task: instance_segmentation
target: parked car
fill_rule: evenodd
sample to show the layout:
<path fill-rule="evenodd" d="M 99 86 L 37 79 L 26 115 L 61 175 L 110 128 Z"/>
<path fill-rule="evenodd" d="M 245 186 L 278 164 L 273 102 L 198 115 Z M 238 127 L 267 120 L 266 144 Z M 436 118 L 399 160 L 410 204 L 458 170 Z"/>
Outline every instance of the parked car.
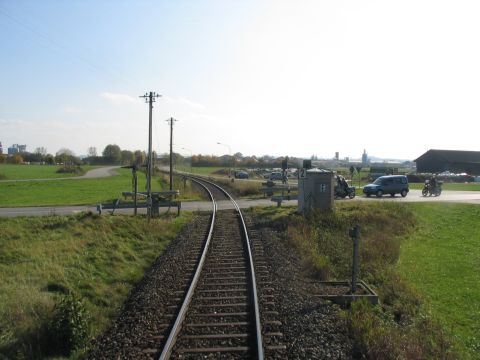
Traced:
<path fill-rule="evenodd" d="M 270 175 L 269 180 L 283 180 L 283 176 L 281 172 L 272 172 Z"/>
<path fill-rule="evenodd" d="M 236 171 L 235 174 L 235 178 L 242 179 L 248 179 L 249 177 L 249 176 L 248 172 L 244 171 Z"/>
<path fill-rule="evenodd" d="M 390 175 L 386 176 L 382 176 L 376 179 L 373 183 L 366 185 L 363 189 L 364 194 L 368 197 L 373 194 L 378 197 L 382 197 L 384 193 L 385 194 L 389 194 L 393 197 L 397 193 L 404 197 L 408 194 L 409 190 L 408 180 L 406 176 L 402 175 Z"/>

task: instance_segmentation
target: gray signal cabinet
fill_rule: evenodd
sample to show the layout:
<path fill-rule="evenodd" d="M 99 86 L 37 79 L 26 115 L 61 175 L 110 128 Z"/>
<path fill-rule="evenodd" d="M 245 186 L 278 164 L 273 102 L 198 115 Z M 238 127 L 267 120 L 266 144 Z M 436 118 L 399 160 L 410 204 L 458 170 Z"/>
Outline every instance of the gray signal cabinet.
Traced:
<path fill-rule="evenodd" d="M 333 172 L 327 170 L 313 169 L 301 169 L 299 174 L 298 193 L 298 209 L 300 212 L 304 212 L 317 209 L 322 210 L 332 210 L 334 201 L 334 176 Z"/>

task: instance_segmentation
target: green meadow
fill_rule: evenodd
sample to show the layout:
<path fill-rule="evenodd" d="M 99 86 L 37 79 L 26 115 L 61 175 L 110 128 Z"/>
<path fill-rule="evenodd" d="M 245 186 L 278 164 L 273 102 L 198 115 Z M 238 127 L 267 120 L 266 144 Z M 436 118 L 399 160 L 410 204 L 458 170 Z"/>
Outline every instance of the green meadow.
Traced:
<path fill-rule="evenodd" d="M 39 179 L 62 178 L 77 176 L 79 176 L 75 174 L 63 173 L 56 173 L 62 166 L 54 165 L 24 165 L 4 164 L 0 164 L 0 174 L 4 176 L 2 176 L 1 180 L 9 180 L 32 179 Z M 80 167 L 85 171 L 86 171 L 99 167 L 97 166 L 93 166 L 85 165 Z"/>
<path fill-rule="evenodd" d="M 64 205 L 91 205 L 103 202 L 109 202 L 120 197 L 123 191 L 131 191 L 132 187 L 131 182 L 131 171 L 124 169 L 117 169 L 119 175 L 106 178 L 90 179 L 57 180 L 45 181 L 11 182 L 0 183 L 0 207 L 37 206 Z M 139 176 L 139 190 L 143 191 L 146 182 L 143 176 Z"/>
<path fill-rule="evenodd" d="M 478 205 L 458 204 L 430 204 L 421 203 L 407 205 L 415 212 L 417 223 L 415 231 L 411 233 L 402 241 L 401 254 L 398 265 L 402 275 L 423 297 L 429 310 L 440 319 L 446 329 L 466 348 L 473 358 L 480 358 L 480 209 Z"/>
<path fill-rule="evenodd" d="M 75 307 L 75 312 L 68 312 L 68 320 L 75 330 L 82 330 L 87 337 L 70 357 L 75 358 L 80 356 L 89 340 L 97 335 L 116 317 L 131 289 L 143 276 L 145 271 L 162 252 L 170 241 L 191 218 L 191 214 L 184 213 L 179 217 L 163 217 L 147 222 L 145 217 L 119 216 L 102 216 L 87 214 L 64 216 L 0 218 L 0 308 L 0 359 L 20 358 L 40 358 L 61 356 L 62 351 L 52 346 L 51 339 L 62 335 L 57 328 L 51 326 L 56 307 L 71 296 L 79 300 L 80 305 Z"/>
<path fill-rule="evenodd" d="M 119 198 L 123 200 L 122 192 L 128 191 L 132 191 L 132 179 L 131 170 L 127 169 L 116 169 L 118 175 L 109 177 L 93 179 L 83 179 L 40 181 L 16 182 L 0 182 L 0 207 L 52 206 L 55 205 L 95 205 L 95 204 L 112 202 Z M 193 189 L 189 181 L 186 185 L 181 181 L 175 178 L 174 188 L 180 190 L 181 199 L 200 199 L 199 193 Z M 168 176 L 161 174 L 153 177 L 152 182 L 152 191 L 163 191 L 169 189 Z M 146 177 L 144 173 L 138 172 L 138 191 L 146 191 Z"/>

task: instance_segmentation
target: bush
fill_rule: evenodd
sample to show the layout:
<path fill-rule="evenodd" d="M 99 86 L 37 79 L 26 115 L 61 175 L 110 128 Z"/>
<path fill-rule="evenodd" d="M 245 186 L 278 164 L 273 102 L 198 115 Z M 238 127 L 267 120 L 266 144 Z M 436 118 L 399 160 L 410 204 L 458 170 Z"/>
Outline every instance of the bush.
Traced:
<path fill-rule="evenodd" d="M 60 298 L 60 301 L 56 304 L 52 318 L 48 325 L 48 331 L 49 343 L 48 352 L 52 355 L 58 355 L 69 356 L 72 351 L 79 349 L 85 344 L 88 336 L 88 315 L 83 303 L 72 295 L 67 295 Z"/>
<path fill-rule="evenodd" d="M 84 174 L 84 170 L 79 166 L 71 165 L 65 165 L 57 170 L 56 173 L 64 173 L 73 174 L 82 175 Z"/>

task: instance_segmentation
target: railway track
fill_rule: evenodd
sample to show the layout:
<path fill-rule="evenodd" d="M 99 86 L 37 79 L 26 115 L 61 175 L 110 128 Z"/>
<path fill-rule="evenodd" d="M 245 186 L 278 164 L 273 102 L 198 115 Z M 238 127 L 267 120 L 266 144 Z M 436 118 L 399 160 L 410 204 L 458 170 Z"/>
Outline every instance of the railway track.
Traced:
<path fill-rule="evenodd" d="M 212 200 L 212 212 L 210 229 L 190 284 L 164 346 L 159 359 L 178 358 L 197 358 L 201 355 L 208 358 L 219 358 L 264 359 L 264 351 L 256 279 L 249 239 L 243 216 L 237 204 L 225 190 L 210 182 L 196 178 L 190 179 L 206 190 Z M 235 210 L 217 212 L 217 201 L 227 199 L 232 202 Z"/>

